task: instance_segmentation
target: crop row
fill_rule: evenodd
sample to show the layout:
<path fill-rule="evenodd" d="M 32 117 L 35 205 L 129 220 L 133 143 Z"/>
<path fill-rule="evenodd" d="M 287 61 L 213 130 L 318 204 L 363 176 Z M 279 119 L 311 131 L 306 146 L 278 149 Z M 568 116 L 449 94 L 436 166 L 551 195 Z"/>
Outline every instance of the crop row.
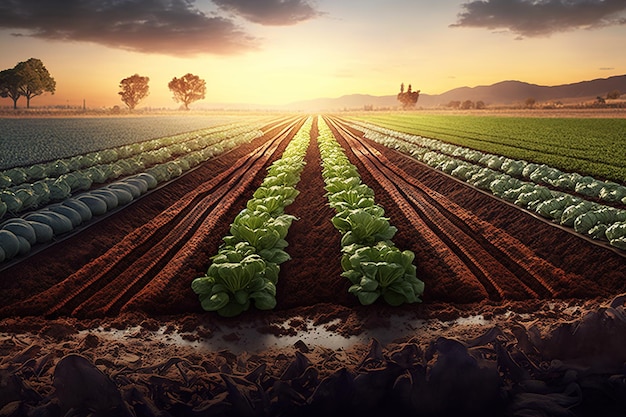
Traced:
<path fill-rule="evenodd" d="M 230 235 L 225 236 L 217 254 L 211 257 L 212 262 L 205 275 L 192 280 L 192 289 L 198 295 L 202 308 L 207 311 L 214 311 L 223 316 L 235 316 L 249 309 L 252 302 L 256 308 L 263 310 L 273 309 L 276 304 L 276 287 L 281 263 L 291 259 L 285 249 L 289 245 L 285 239 L 289 228 L 295 217 L 284 213 L 285 207 L 291 204 L 299 193 L 296 187 L 305 164 L 304 159 L 310 140 L 312 120 L 310 116 L 286 148 L 281 158 L 272 164 L 260 187 L 256 190 L 244 209 L 236 217 L 230 226 Z"/>
<path fill-rule="evenodd" d="M 419 136 L 415 136 L 368 124 L 359 123 L 352 126 L 365 132 L 367 138 L 410 155 L 432 167 L 438 169 L 507 201 L 527 209 L 564 226 L 573 227 L 575 231 L 595 239 L 605 240 L 615 247 L 626 250 L 626 210 L 590 201 L 584 197 L 598 198 L 617 204 L 626 204 L 626 187 L 617 183 L 600 181 L 593 178 L 575 173 L 565 173 L 548 166 L 486 153 Z M 577 193 L 572 195 L 566 191 Z M 550 189 L 548 185 L 556 189 Z"/>
<path fill-rule="evenodd" d="M 584 173 L 591 176 L 607 178 L 619 182 L 626 180 L 626 160 L 620 156 L 626 154 L 626 146 L 620 135 L 626 128 L 626 118 L 568 118 L 518 117 L 418 114 L 412 114 L 400 114 L 370 115 L 361 119 L 402 132 L 436 138 L 452 144 L 506 156 L 513 159 L 531 160 L 567 171 Z"/>
<path fill-rule="evenodd" d="M 241 138 L 252 138 L 260 136 L 261 132 L 251 126 L 239 124 L 219 127 L 168 137 L 133 144 L 58 160 L 45 164 L 36 164 L 31 166 L 11 169 L 0 175 L 0 219 L 7 213 L 13 215 L 64 200 L 74 193 L 89 190 L 95 184 L 101 184 L 142 172 L 149 172 L 160 182 L 170 179 L 241 142 Z"/>
<path fill-rule="evenodd" d="M 38 163 L 45 164 L 51 161 L 70 158 L 76 155 L 86 154 L 108 148 L 118 148 L 122 146 L 180 134 L 184 132 L 192 132 L 243 121 L 262 123 L 267 116 L 251 116 L 214 114 L 209 116 L 205 115 L 172 115 L 120 117 L 77 117 L 42 118 L 36 117 L 0 118 L 0 171 L 20 166 L 30 166 Z"/>
<path fill-rule="evenodd" d="M 203 142 L 220 137 L 215 135 L 222 131 L 222 138 L 230 129 L 246 127 L 243 124 L 232 124 L 218 126 L 144 141 L 140 141 L 133 143 L 91 152 L 83 153 L 67 158 L 51 158 L 50 162 L 45 162 L 7 169 L 0 171 L 0 188 L 6 188 L 19 185 L 26 182 L 32 182 L 46 178 L 56 178 L 67 173 L 103 164 L 107 164 L 135 156 L 146 158 L 148 163 L 151 152 L 161 149 L 166 149 L 172 154 L 185 154 L 185 146 L 198 149 L 207 145 Z"/>
<path fill-rule="evenodd" d="M 52 200 L 56 201 L 43 208 L 31 211 L 21 216 L 9 218 L 0 224 L 0 263 L 21 255 L 27 255 L 34 245 L 51 242 L 56 238 L 72 231 L 96 217 L 101 216 L 120 206 L 128 204 L 159 184 L 179 176 L 202 162 L 244 143 L 248 142 L 262 134 L 259 130 L 235 129 L 236 135 L 220 142 L 153 166 L 142 172 L 120 179 L 104 186 L 70 196 L 72 189 L 66 185 L 62 194 L 53 194 L 49 187 L 44 195 L 48 195 L 47 204 Z M 0 211 L 6 203 L 0 201 Z"/>
<path fill-rule="evenodd" d="M 412 264 L 415 254 L 408 250 L 400 251 L 391 240 L 397 231 L 395 226 L 390 225 L 383 208 L 375 203 L 373 190 L 362 182 L 357 169 L 349 160 L 324 120 L 320 116 L 318 124 L 319 133 L 318 144 L 321 155 L 325 187 L 330 205 L 336 212 L 331 222 L 341 234 L 342 255 L 341 262 L 344 276 L 353 284 L 348 291 L 357 296 L 361 304 L 366 305 L 372 304 L 381 296 L 389 304 L 395 306 L 405 303 L 419 302 L 424 289 L 424 283 L 416 277 L 416 267 Z"/>

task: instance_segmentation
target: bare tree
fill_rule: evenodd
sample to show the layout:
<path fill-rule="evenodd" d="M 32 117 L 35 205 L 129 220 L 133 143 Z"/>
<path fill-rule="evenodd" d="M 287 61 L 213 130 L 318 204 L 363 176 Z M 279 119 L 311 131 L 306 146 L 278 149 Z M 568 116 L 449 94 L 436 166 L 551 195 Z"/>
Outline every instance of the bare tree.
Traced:
<path fill-rule="evenodd" d="M 200 100 L 205 98 L 206 90 L 206 84 L 205 80 L 201 79 L 196 75 L 189 73 L 180 78 L 174 77 L 168 84 L 169 89 L 173 92 L 175 101 L 183 103 L 185 110 L 189 110 L 189 104 L 195 101 Z"/>
<path fill-rule="evenodd" d="M 121 90 L 117 93 L 121 96 L 121 99 L 128 107 L 132 111 L 142 99 L 148 96 L 149 92 L 149 77 L 146 77 L 135 74 L 122 80 L 121 79 L 119 86 Z"/>

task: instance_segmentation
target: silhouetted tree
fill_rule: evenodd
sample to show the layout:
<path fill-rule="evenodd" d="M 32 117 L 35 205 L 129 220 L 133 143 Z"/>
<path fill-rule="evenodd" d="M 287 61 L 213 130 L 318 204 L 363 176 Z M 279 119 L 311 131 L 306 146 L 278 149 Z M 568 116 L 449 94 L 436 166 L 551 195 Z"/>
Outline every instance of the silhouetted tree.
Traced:
<path fill-rule="evenodd" d="M 149 77 L 146 77 L 135 74 L 122 80 L 119 85 L 121 91 L 117 92 L 121 97 L 121 99 L 128 107 L 132 111 L 142 99 L 148 96 L 149 92 Z"/>
<path fill-rule="evenodd" d="M 480 100 L 475 103 L 475 108 L 478 109 L 485 109 L 486 107 L 485 103 L 481 100 Z"/>
<path fill-rule="evenodd" d="M 613 90 L 607 94 L 607 99 L 619 99 L 621 95 L 621 94 L 619 90 Z"/>
<path fill-rule="evenodd" d="M 20 84 L 21 78 L 19 74 L 15 68 L 7 69 L 0 72 L 0 97 L 5 98 L 11 98 L 13 101 L 13 108 L 16 109 L 18 100 L 21 95 L 20 92 Z"/>
<path fill-rule="evenodd" d="M 190 73 L 188 73 L 180 78 L 174 77 L 168 84 L 169 89 L 173 92 L 175 102 L 183 102 L 185 110 L 189 110 L 188 105 L 192 102 L 203 99 L 205 98 L 206 90 L 206 82 L 197 76 Z"/>
<path fill-rule="evenodd" d="M 474 103 L 470 100 L 465 100 L 461 105 L 461 109 L 470 109 L 474 108 Z"/>
<path fill-rule="evenodd" d="M 525 100 L 525 106 L 528 108 L 533 108 L 536 103 L 536 102 L 535 98 L 531 97 L 530 97 Z"/>
<path fill-rule="evenodd" d="M 401 103 L 403 108 L 406 109 L 414 107 L 418 101 L 420 90 L 413 91 L 410 83 L 406 92 L 404 90 L 404 85 L 402 82 L 401 86 L 401 90 L 399 94 L 398 92 L 397 98 Z"/>
<path fill-rule="evenodd" d="M 461 105 L 461 101 L 455 100 L 451 100 L 447 105 L 447 107 L 454 108 L 458 109 Z"/>
<path fill-rule="evenodd" d="M 38 96 L 46 92 L 54 94 L 56 87 L 56 83 L 53 77 L 52 78 L 42 61 L 36 58 L 31 58 L 26 61 L 18 63 L 15 68 L 21 79 L 19 89 L 21 95 L 27 98 L 27 108 L 30 108 L 30 101 L 33 97 Z"/>

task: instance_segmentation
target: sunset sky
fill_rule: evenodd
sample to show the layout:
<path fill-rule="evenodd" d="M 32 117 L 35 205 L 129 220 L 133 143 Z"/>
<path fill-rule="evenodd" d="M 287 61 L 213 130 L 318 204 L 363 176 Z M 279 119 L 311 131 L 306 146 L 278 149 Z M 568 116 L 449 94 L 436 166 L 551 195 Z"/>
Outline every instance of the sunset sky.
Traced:
<path fill-rule="evenodd" d="M 34 98 L 31 105 L 81 105 L 84 98 L 88 107 L 123 105 L 118 94 L 120 80 L 136 73 L 150 78 L 150 95 L 137 106 L 178 108 L 166 83 L 191 71 L 207 81 L 207 98 L 191 105 L 191 109 L 212 103 L 251 103 L 279 105 L 301 100 L 357 93 L 376 95 L 396 94 L 402 81 L 427 94 L 439 94 L 456 87 L 486 85 L 505 80 L 518 80 L 543 85 L 555 85 L 626 74 L 626 0 L 444 0 L 436 1 L 412 0 L 63 0 L 4 0 L 0 1 L 0 71 L 32 57 L 41 59 L 57 83 L 56 93 Z M 0 99 L 0 106 L 11 106 L 11 99 Z M 17 105 L 26 106 L 23 98 Z"/>

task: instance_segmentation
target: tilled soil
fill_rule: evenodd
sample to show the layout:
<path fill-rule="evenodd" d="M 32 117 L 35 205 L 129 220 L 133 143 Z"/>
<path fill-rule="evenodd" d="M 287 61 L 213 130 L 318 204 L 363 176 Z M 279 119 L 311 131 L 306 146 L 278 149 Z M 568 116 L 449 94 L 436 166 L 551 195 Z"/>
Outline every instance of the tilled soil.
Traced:
<path fill-rule="evenodd" d="M 626 258 L 540 220 L 525 212 L 433 170 L 400 153 L 373 143 L 332 117 L 327 119 L 337 138 L 399 233 L 393 239 L 398 248 L 413 250 L 419 278 L 427 284 L 422 303 L 393 309 L 380 304 L 364 307 L 348 292 L 349 282 L 340 276 L 340 236 L 329 221 L 335 213 L 327 204 L 321 171 L 316 122 L 298 189 L 302 192 L 286 211 L 298 217 L 289 230 L 287 251 L 293 259 L 281 265 L 276 311 L 261 313 L 253 308 L 233 320 L 202 312 L 189 283 L 205 272 L 231 222 L 265 176 L 265 167 L 278 158 L 304 118 L 293 118 L 294 127 L 280 134 L 287 124 L 268 126 L 265 136 L 214 159 L 110 217 L 0 273 L 0 353 L 0 415 L 23 415 L 35 411 L 62 416 L 71 408 L 85 415 L 94 410 L 104 415 L 267 415 L 374 414 L 387 410 L 420 415 L 474 414 L 479 415 L 532 415 L 547 410 L 584 415 L 591 410 L 605 416 L 623 409 L 626 387 L 623 368 L 624 301 L 618 295 L 626 291 Z M 101 382 L 109 391 L 80 386 L 81 377 Z M 397 327 L 397 337 L 382 337 L 383 331 L 393 333 Z M 287 346 L 279 340 L 301 339 Z M 263 339 L 272 340 L 274 345 L 259 345 Z M 318 339 L 306 336 L 322 329 Z"/>

